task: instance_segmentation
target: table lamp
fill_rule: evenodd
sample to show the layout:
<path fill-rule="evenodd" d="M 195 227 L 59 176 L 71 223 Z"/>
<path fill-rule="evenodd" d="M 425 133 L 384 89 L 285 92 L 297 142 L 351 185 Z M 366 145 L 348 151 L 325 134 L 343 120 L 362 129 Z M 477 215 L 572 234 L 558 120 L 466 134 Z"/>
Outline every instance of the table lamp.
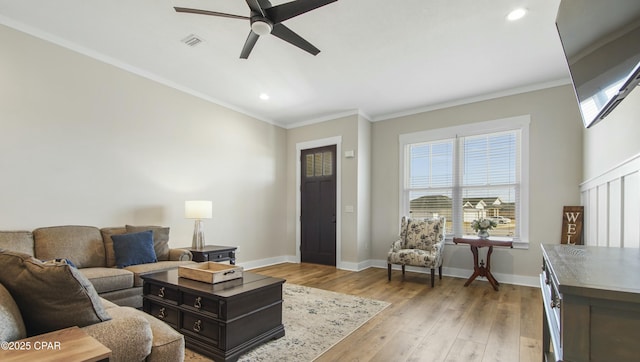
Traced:
<path fill-rule="evenodd" d="M 190 219 L 195 219 L 194 232 L 193 234 L 192 247 L 196 249 L 201 249 L 205 246 L 204 233 L 202 226 L 202 219 L 212 219 L 212 201 L 194 200 L 192 201 L 185 201 L 185 218 Z"/>

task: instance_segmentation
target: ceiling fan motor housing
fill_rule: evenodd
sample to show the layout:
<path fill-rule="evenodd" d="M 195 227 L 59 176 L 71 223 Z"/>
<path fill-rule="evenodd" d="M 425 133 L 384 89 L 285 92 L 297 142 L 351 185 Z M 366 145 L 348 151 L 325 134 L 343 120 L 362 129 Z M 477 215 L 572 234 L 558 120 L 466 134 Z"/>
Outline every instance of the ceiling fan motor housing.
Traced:
<path fill-rule="evenodd" d="M 251 28 L 253 32 L 259 35 L 265 35 L 270 34 L 273 28 L 273 24 L 267 19 L 261 16 L 251 16 Z"/>

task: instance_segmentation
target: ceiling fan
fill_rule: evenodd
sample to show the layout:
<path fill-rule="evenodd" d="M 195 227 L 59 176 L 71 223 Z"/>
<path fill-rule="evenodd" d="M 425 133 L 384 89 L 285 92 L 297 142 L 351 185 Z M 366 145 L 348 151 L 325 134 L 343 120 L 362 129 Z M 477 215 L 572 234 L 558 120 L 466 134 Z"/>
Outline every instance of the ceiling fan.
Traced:
<path fill-rule="evenodd" d="M 274 6 L 267 0 L 245 0 L 250 9 L 250 17 L 212 11 L 179 7 L 174 7 L 176 12 L 189 13 L 222 17 L 246 20 L 250 21 L 251 29 L 240 55 L 240 59 L 247 59 L 258 39 L 262 35 L 271 34 L 315 56 L 321 51 L 287 27 L 281 23 L 286 20 L 310 11 L 338 0 L 298 0 Z"/>

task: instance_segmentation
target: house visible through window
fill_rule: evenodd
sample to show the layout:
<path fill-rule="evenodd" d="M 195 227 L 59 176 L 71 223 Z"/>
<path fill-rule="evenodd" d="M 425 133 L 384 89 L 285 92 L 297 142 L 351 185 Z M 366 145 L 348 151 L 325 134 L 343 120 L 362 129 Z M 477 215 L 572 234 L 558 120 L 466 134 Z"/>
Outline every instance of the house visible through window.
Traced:
<path fill-rule="evenodd" d="M 476 234 L 471 228 L 471 221 L 482 218 L 489 218 L 496 221 L 497 227 L 490 231 L 490 235 L 509 238 L 518 243 L 525 239 L 523 232 L 527 231 L 527 214 L 522 202 L 528 198 L 526 184 L 521 181 L 528 172 L 522 168 L 527 165 L 528 143 L 523 141 L 528 135 L 528 117 L 517 117 L 509 120 L 494 121 L 404 135 L 400 137 L 403 160 L 401 200 L 401 214 L 416 218 L 444 216 L 447 220 L 447 237 Z"/>

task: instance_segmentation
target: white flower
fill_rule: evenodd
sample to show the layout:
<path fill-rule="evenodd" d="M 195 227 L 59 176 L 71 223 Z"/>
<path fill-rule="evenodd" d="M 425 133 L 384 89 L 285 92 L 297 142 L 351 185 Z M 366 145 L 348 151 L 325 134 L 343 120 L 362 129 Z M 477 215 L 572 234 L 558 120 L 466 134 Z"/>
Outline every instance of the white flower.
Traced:
<path fill-rule="evenodd" d="M 490 230 L 497 226 L 497 222 L 491 219 L 487 219 L 481 218 L 478 220 L 474 220 L 471 225 L 471 228 L 476 231 L 483 230 Z"/>

